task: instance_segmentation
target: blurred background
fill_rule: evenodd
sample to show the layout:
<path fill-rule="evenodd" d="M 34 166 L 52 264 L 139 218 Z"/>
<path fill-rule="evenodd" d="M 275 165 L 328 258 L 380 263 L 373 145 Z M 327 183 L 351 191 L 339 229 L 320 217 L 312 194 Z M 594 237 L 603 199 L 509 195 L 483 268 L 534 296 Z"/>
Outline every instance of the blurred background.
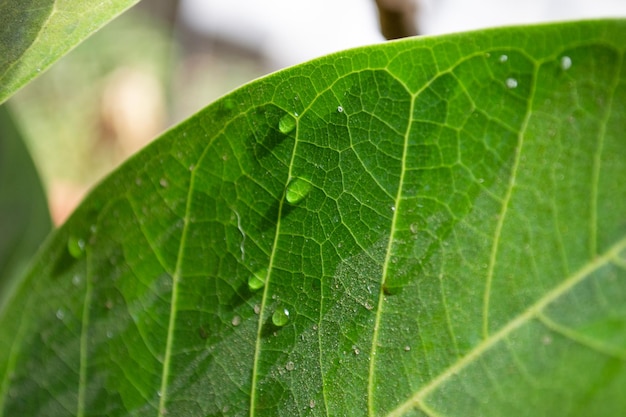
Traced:
<path fill-rule="evenodd" d="M 270 72 L 339 50 L 408 36 L 438 34 L 500 25 L 586 18 L 626 16 L 626 0 L 253 0 L 145 0 L 94 35 L 11 99 L 9 103 L 41 175 L 47 191 L 53 222 L 61 224 L 90 187 L 123 161 L 169 127 L 183 120 L 234 88 Z"/>

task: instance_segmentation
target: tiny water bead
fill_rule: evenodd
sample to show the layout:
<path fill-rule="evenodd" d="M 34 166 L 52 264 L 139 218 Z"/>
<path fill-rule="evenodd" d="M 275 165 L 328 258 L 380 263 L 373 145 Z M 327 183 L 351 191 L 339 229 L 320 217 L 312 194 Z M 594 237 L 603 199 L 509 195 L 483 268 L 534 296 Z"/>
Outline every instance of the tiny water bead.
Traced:
<path fill-rule="evenodd" d="M 69 252 L 71 256 L 77 259 L 81 258 L 84 254 L 85 248 L 85 243 L 84 239 L 82 239 L 72 236 L 68 240 L 67 247 Z"/>
<path fill-rule="evenodd" d="M 562 70 L 566 71 L 566 70 L 570 69 L 572 65 L 572 61 L 570 57 L 568 56 L 563 56 L 560 62 Z"/>
<path fill-rule="evenodd" d="M 281 308 L 283 309 L 278 309 L 273 313 L 272 318 L 272 322 L 275 326 L 279 327 L 283 327 L 284 326 L 288 323 L 290 314 L 288 310 L 285 308 Z"/>
<path fill-rule="evenodd" d="M 508 61 L 508 56 L 504 54 L 500 56 L 499 59 L 500 62 L 503 63 L 507 61 Z"/>
<path fill-rule="evenodd" d="M 309 193 L 311 189 L 311 183 L 306 180 L 299 178 L 295 178 L 297 179 L 292 180 L 287 189 L 286 194 L 286 199 L 288 203 L 292 204 L 296 204 L 303 200 Z"/>
<path fill-rule="evenodd" d="M 512 89 L 516 88 L 518 85 L 518 83 L 516 79 L 512 78 L 507 78 L 505 82 L 507 88 Z"/>
<path fill-rule="evenodd" d="M 285 364 L 285 369 L 288 371 L 293 371 L 295 369 L 295 365 L 294 362 L 290 361 Z"/>
<path fill-rule="evenodd" d="M 338 106 L 337 108 L 337 112 L 342 113 L 344 110 L 345 109 L 341 106 Z"/>
<path fill-rule="evenodd" d="M 296 125 L 296 121 L 294 117 L 289 114 L 285 114 L 279 121 L 278 127 L 280 132 L 284 134 L 287 134 L 294 130 L 294 129 Z"/>
<path fill-rule="evenodd" d="M 248 279 L 248 286 L 251 291 L 256 291 L 262 288 L 265 284 L 267 276 L 268 269 L 264 268 L 259 270 L 252 275 Z"/>
<path fill-rule="evenodd" d="M 240 316 L 234 316 L 231 321 L 232 326 L 236 327 L 240 325 L 242 320 Z"/>

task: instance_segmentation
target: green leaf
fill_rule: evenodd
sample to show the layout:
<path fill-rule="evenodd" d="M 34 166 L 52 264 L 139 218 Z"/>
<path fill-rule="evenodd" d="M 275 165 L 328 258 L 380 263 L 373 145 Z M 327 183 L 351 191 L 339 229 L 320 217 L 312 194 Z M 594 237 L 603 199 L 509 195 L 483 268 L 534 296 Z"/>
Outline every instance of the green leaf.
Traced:
<path fill-rule="evenodd" d="M 5 0 L 0 3 L 0 105 L 19 89 L 99 28 L 140 0 L 108 0 L 104 1 L 86 0 Z"/>
<path fill-rule="evenodd" d="M 12 283 L 24 274 L 27 264 L 52 228 L 45 194 L 33 162 L 30 157 L 15 123 L 9 111 L 6 106 L 0 106 L 0 231 L 0 299 L 0 311 L 9 293 Z"/>
<path fill-rule="evenodd" d="M 596 21 L 503 29 L 401 41 L 339 53 L 260 79 L 225 97 L 167 133 L 99 185 L 64 226 L 51 237 L 0 319 L 0 402 L 3 415 L 210 416 L 276 415 L 389 416 L 486 416 L 621 415 L 625 409 L 626 359 L 626 152 L 624 121 L 626 108 L 625 21 Z"/>

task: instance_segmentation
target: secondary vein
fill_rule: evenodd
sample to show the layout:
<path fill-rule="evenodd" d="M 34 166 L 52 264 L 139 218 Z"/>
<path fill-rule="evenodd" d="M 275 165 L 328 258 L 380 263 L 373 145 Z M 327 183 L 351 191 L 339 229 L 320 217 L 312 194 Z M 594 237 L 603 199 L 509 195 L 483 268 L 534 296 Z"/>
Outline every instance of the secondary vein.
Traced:
<path fill-rule="evenodd" d="M 384 296 L 384 287 L 386 279 L 392 251 L 397 219 L 400 211 L 399 205 L 402 197 L 404 185 L 404 180 L 406 169 L 406 160 L 409 137 L 411 130 L 411 125 L 410 121 L 417 95 L 415 93 L 411 98 L 408 114 L 409 116 L 406 130 L 404 136 L 404 140 L 401 169 L 399 183 L 396 195 L 394 200 L 393 213 L 389 238 L 387 245 L 385 259 L 383 265 L 381 285 L 379 291 L 375 320 L 372 338 L 372 344 L 370 356 L 367 394 L 368 414 L 370 416 L 374 415 L 375 410 L 374 395 L 375 384 L 374 383 L 374 374 L 376 366 L 376 358 L 381 318 L 382 316 Z"/>
<path fill-rule="evenodd" d="M 282 193 L 278 209 L 276 229 L 269 260 L 265 285 L 264 286 L 258 324 L 252 373 L 252 377 L 250 395 L 250 405 L 249 416 L 253 417 L 255 413 L 256 393 L 256 388 L 258 381 L 258 368 L 261 349 L 262 333 L 264 318 L 266 302 L 269 295 L 269 288 L 270 278 L 273 270 L 274 260 L 276 256 L 276 250 L 280 233 L 282 213 L 285 201 L 285 192 Z M 292 172 L 298 141 L 298 119 L 296 119 L 296 132 L 295 141 L 289 164 L 286 185 L 292 180 Z"/>
<path fill-rule="evenodd" d="M 166 414 L 167 391 L 174 334 L 174 330 L 177 312 L 178 288 L 181 275 L 182 262 L 190 216 L 191 201 L 194 187 L 195 174 L 198 170 L 193 170 L 191 176 L 188 193 L 187 192 L 185 214 L 183 220 L 183 228 L 180 241 L 175 269 L 172 275 L 172 291 L 170 305 L 170 312 L 167 336 L 159 394 L 160 397 L 158 411 L 158 416 L 161 417 Z M 199 159 L 200 162 L 208 148 L 207 147 Z"/>
<path fill-rule="evenodd" d="M 483 301 L 483 316 L 482 331 L 484 340 L 489 337 L 489 309 L 491 290 L 496 262 L 500 245 L 500 241 L 505 220 L 514 189 L 521 157 L 522 150 L 524 143 L 524 137 L 530 119 L 532 99 L 535 89 L 535 84 L 533 81 L 529 94 L 528 102 L 524 119 L 521 125 L 518 135 L 513 164 L 506 191 L 498 217 L 490 257 L 487 273 Z"/>

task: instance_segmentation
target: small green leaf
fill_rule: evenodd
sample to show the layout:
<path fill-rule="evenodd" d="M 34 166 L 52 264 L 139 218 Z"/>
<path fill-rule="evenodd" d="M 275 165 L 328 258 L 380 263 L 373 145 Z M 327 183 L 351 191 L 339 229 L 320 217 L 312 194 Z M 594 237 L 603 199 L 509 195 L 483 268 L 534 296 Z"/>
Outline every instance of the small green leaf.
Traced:
<path fill-rule="evenodd" d="M 559 415 L 620 416 L 626 408 L 626 143 L 624 136 L 626 105 L 626 20 L 611 20 L 510 28 L 400 41 L 338 53 L 260 79 L 216 102 L 162 136 L 116 171 L 91 193 L 63 227 L 52 235 L 0 315 L 0 415 L 214 416 L 550 416 Z M 297 126 L 280 128 L 284 115 L 297 115 Z M 68 240 L 83 239 L 85 251 L 68 250 Z"/>
<path fill-rule="evenodd" d="M 139 1 L 137 0 L 110 0 L 106 1 L 84 0 L 5 0 L 0 3 L 0 104 L 7 100 L 10 96 L 29 81 L 44 71 L 54 62 L 106 23 Z"/>

